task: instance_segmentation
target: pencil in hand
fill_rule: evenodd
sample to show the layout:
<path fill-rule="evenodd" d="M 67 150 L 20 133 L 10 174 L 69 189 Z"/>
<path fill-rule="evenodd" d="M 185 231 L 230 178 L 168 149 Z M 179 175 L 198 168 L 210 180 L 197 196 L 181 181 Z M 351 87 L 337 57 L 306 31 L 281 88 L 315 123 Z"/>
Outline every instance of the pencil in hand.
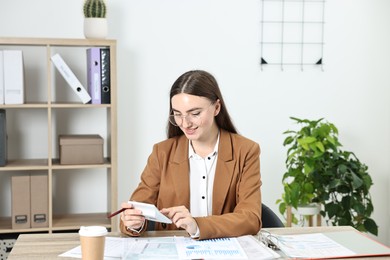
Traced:
<path fill-rule="evenodd" d="M 117 215 L 126 210 L 126 208 L 123 208 L 119 209 L 120 210 L 114 212 L 110 214 L 108 214 L 107 218 L 111 218 Z"/>

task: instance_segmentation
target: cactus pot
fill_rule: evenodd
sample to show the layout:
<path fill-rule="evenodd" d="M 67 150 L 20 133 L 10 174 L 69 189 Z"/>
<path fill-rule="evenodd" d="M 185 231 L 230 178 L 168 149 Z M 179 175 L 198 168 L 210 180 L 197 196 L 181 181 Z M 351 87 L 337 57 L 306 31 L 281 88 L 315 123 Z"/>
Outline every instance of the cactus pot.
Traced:
<path fill-rule="evenodd" d="M 105 18 L 85 18 L 84 21 L 84 35 L 86 38 L 99 39 L 103 39 L 107 37 L 108 30 L 107 25 L 107 19 Z"/>

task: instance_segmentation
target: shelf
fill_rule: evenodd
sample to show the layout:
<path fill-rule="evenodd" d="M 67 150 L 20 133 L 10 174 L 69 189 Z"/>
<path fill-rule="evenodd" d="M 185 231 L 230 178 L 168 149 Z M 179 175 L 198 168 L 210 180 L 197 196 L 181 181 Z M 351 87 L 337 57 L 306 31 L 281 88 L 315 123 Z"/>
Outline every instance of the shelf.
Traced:
<path fill-rule="evenodd" d="M 98 225 L 103 226 L 107 228 L 111 228 L 110 219 L 107 218 L 108 213 L 92 213 L 88 214 L 79 214 L 59 215 L 53 217 L 53 222 L 52 229 L 57 231 L 62 230 L 78 230 L 81 226 L 92 225 Z"/>
<path fill-rule="evenodd" d="M 48 170 L 48 160 L 46 159 L 20 159 L 16 160 L 8 160 L 6 166 L 0 167 L 0 171 L 13 171 L 34 170 Z"/>
<path fill-rule="evenodd" d="M 110 168 L 111 166 L 110 160 L 109 158 L 105 158 L 103 164 L 95 164 L 77 165 L 62 165 L 59 163 L 59 159 L 54 159 L 52 163 L 52 168 L 53 170 L 70 169 L 81 169 L 100 168 Z"/>
<path fill-rule="evenodd" d="M 106 39 L 102 40 L 96 39 L 75 39 L 69 38 L 65 39 L 49 38 L 23 38 L 15 37 L 17 38 L 10 37 L 8 38 L 0 38 L 0 45 L 7 45 L 30 46 L 55 46 L 70 47 L 68 46 L 80 47 L 85 46 L 83 47 L 98 46 L 115 45 L 117 41 Z"/>
<path fill-rule="evenodd" d="M 110 108 L 112 104 L 91 104 L 71 103 L 42 103 L 27 103 L 29 104 L 24 104 L 4 105 L 0 105 L 0 109 L 8 109 L 12 108 L 19 109 L 40 109 L 45 108 L 43 109 L 52 108 Z"/>
<path fill-rule="evenodd" d="M 45 232 L 55 231 L 78 230 L 80 226 L 91 225 L 98 225 L 103 226 L 107 228 L 111 228 L 111 224 L 110 219 L 106 218 L 108 213 L 91 213 L 87 214 L 76 214 L 62 215 L 54 216 L 52 221 L 53 223 L 52 228 L 47 227 L 41 228 L 16 229 L 12 229 L 11 217 L 0 217 L 0 228 L 1 234 L 12 233 L 22 233 Z"/>
<path fill-rule="evenodd" d="M 102 225 L 114 231 L 118 231 L 118 218 L 107 219 L 107 213 L 92 213 L 96 211 L 117 211 L 117 109 L 116 92 L 117 88 L 116 71 L 116 40 L 108 39 L 76 39 L 0 37 L 0 49 L 21 49 L 23 53 L 25 84 L 25 104 L 0 104 L 0 109 L 6 109 L 8 158 L 6 166 L 0 167 L 0 187 L 6 191 L 0 198 L 0 233 L 63 232 L 79 229 L 80 225 Z M 61 88 L 66 82 L 58 73 L 50 58 L 54 52 L 59 53 L 65 57 L 81 81 L 87 81 L 86 50 L 91 47 L 101 47 L 110 49 L 110 104 L 83 104 L 68 88 Z M 38 228 L 12 229 L 12 208 L 11 189 L 12 177 L 27 174 L 46 175 L 48 188 L 48 227 Z M 58 136 L 64 134 L 90 134 L 88 133 L 100 134 L 105 140 L 103 144 L 104 160 L 102 164 L 71 165 L 60 165 L 59 160 L 59 153 Z M 89 198 L 68 196 L 80 190 L 75 186 L 81 187 L 91 183 L 96 183 L 96 187 L 87 187 L 96 192 L 97 196 L 104 194 L 96 203 L 99 208 L 90 207 L 82 210 L 83 214 L 70 214 L 76 209 L 70 208 L 61 213 L 68 215 L 57 216 L 55 210 L 65 200 L 69 198 L 69 203 L 80 200 L 86 205 L 90 205 Z M 58 198 L 58 186 L 64 192 L 62 198 Z M 92 173 L 87 178 L 78 172 Z"/>
<path fill-rule="evenodd" d="M 38 228 L 20 229 L 12 229 L 11 218 L 12 217 L 1 217 L 0 220 L 0 234 L 19 233 L 23 233 L 42 232 L 48 232 L 49 230 L 49 228 L 48 227 L 42 228 Z"/>
<path fill-rule="evenodd" d="M 13 171 L 34 170 L 49 170 L 48 159 L 20 159 L 18 160 L 8 160 L 6 166 L 0 167 L 0 171 Z M 111 168 L 110 158 L 104 158 L 103 164 L 96 164 L 74 165 L 62 165 L 59 163 L 59 159 L 53 159 L 51 169 L 79 169 L 102 168 Z"/>

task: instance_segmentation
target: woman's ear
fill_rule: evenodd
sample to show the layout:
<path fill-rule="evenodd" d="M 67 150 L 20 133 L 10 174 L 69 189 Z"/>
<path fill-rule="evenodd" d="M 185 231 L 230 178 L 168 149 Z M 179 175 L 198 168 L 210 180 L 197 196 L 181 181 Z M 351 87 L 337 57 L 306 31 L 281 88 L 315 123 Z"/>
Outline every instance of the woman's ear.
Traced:
<path fill-rule="evenodd" d="M 214 116 L 217 116 L 219 113 L 221 109 L 221 103 L 219 99 L 217 99 L 217 101 L 215 103 L 215 109 Z"/>

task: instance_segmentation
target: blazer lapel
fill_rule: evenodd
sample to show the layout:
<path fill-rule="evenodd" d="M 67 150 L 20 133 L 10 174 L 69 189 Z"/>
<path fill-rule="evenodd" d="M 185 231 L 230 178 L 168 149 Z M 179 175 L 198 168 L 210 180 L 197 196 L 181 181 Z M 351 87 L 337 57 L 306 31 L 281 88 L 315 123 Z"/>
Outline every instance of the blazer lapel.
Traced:
<path fill-rule="evenodd" d="M 230 134 L 226 131 L 221 129 L 220 138 L 220 142 L 218 150 L 218 159 L 216 167 L 215 177 L 214 181 L 213 200 L 213 215 L 218 215 L 222 214 L 223 207 L 225 203 L 227 193 L 232 179 L 234 166 L 235 162 L 233 159 L 233 155 L 232 142 Z"/>
<path fill-rule="evenodd" d="M 180 202 L 181 203 L 177 205 L 184 205 L 189 209 L 190 205 L 189 204 L 190 199 L 189 182 L 190 182 L 189 177 L 189 173 L 188 150 L 188 140 L 184 135 L 179 138 L 177 147 L 175 153 L 171 162 L 170 161 L 171 172 L 175 175 L 173 179 L 174 186 L 174 190 L 171 192 L 176 192 L 176 195 Z"/>

